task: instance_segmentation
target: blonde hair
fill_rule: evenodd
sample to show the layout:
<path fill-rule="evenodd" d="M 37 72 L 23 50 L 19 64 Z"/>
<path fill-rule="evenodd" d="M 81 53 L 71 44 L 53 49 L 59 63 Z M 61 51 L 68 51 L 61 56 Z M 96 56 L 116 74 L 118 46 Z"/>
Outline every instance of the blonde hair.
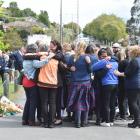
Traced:
<path fill-rule="evenodd" d="M 121 61 L 125 59 L 126 57 L 125 49 L 121 49 L 118 54 L 118 58 L 120 62 Z"/>
<path fill-rule="evenodd" d="M 67 52 L 71 51 L 72 49 L 71 45 L 68 43 L 64 43 L 63 48 L 64 51 Z"/>
<path fill-rule="evenodd" d="M 130 51 L 130 57 L 132 58 L 139 57 L 140 55 L 140 47 L 136 45 L 135 46 L 131 46 Z"/>
<path fill-rule="evenodd" d="M 81 54 L 85 54 L 86 47 L 86 43 L 82 41 L 81 42 L 80 41 L 76 47 L 76 49 L 74 57 L 74 61 L 78 60 Z"/>

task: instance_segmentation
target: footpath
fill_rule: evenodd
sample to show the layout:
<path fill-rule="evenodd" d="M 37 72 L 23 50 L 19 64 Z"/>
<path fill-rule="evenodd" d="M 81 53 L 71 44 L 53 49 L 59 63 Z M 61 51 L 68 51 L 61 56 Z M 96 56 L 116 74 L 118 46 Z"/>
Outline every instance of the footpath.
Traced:
<path fill-rule="evenodd" d="M 114 126 L 107 128 L 109 127 L 96 126 L 94 125 L 94 121 L 90 121 L 89 125 L 88 127 L 80 128 L 74 128 L 72 123 L 64 122 L 62 125 L 52 129 L 48 128 L 35 127 L 23 126 L 21 124 L 21 118 L 22 114 L 21 113 L 13 116 L 0 117 L 0 140 L 126 140 L 124 139 L 131 140 L 140 140 L 140 128 L 133 129 L 129 128 L 127 128 L 127 125 L 128 121 L 116 121 Z M 18 104 L 24 105 L 25 100 L 24 91 L 23 90 L 20 97 L 14 102 Z"/>

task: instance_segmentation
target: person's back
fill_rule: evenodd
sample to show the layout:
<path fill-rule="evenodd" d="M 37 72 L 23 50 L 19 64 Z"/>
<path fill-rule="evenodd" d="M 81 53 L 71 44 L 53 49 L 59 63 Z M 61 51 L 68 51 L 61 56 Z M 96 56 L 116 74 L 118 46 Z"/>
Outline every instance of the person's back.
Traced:
<path fill-rule="evenodd" d="M 81 55 L 77 61 L 75 63 L 74 60 L 73 55 L 70 59 L 70 61 L 69 65 L 75 66 L 76 70 L 77 71 L 72 72 L 72 81 L 75 82 L 82 81 L 86 81 L 90 80 L 90 75 L 88 71 L 88 70 L 87 66 L 88 68 L 85 58 L 86 55 Z"/>

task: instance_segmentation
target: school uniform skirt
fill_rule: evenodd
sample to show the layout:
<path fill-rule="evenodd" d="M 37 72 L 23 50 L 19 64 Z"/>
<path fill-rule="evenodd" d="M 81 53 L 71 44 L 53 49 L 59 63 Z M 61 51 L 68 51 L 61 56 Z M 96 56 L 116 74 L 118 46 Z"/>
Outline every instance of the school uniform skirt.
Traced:
<path fill-rule="evenodd" d="M 91 85 L 91 81 L 82 81 L 80 82 L 72 82 L 70 86 L 70 89 L 68 99 L 67 110 L 70 111 L 87 111 L 92 108 L 94 108 L 95 104 L 95 98 L 94 91 Z"/>

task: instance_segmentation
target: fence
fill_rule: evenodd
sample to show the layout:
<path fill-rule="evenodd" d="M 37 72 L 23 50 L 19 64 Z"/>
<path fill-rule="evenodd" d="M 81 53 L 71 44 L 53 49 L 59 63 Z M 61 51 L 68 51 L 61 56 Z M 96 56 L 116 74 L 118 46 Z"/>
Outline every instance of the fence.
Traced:
<path fill-rule="evenodd" d="M 20 86 L 17 84 L 17 79 L 19 74 L 17 70 L 13 70 L 15 71 L 11 71 L 10 73 L 4 73 L 4 81 L 2 81 L 4 82 L 0 81 L 0 95 L 4 95 L 4 96 L 8 97 L 10 93 L 14 93 L 18 91 Z M 11 80 L 11 72 L 13 72 L 13 76 L 12 74 L 13 78 Z"/>

